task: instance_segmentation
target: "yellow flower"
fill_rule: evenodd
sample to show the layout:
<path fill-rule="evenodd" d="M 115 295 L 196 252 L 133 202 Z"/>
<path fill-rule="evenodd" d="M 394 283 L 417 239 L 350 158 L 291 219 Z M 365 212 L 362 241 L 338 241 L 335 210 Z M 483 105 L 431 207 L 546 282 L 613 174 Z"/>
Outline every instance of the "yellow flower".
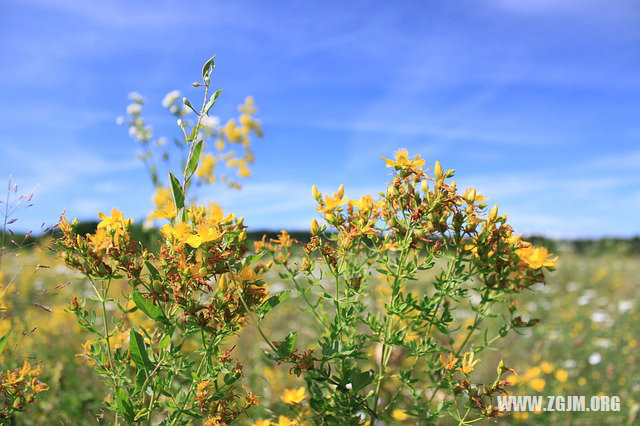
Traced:
<path fill-rule="evenodd" d="M 204 223 L 202 223 L 197 226 L 196 231 L 197 229 L 197 235 L 203 243 L 212 241 L 216 239 L 221 235 L 218 229 Z"/>
<path fill-rule="evenodd" d="M 465 200 L 470 204 L 474 203 L 475 202 L 481 202 L 486 200 L 487 199 L 483 196 L 477 193 L 477 190 L 474 188 L 468 188 L 464 193 L 462 196 L 464 200 Z"/>
<path fill-rule="evenodd" d="M 445 361 L 443 354 L 440 354 L 440 362 L 443 367 L 447 370 L 452 370 L 456 366 L 458 359 L 451 353 L 448 354 L 448 359 Z"/>
<path fill-rule="evenodd" d="M 386 166 L 387 168 L 394 167 L 398 168 L 407 167 L 413 169 L 420 169 L 424 166 L 425 160 L 420 158 L 420 156 L 416 155 L 413 160 L 410 160 L 408 152 L 406 149 L 402 148 L 395 153 L 395 159 L 391 160 L 381 157 L 387 164 Z"/>
<path fill-rule="evenodd" d="M 529 384 L 530 384 L 531 388 L 538 392 L 540 392 L 545 388 L 546 382 L 544 379 L 540 378 L 535 378 L 531 380 Z"/>
<path fill-rule="evenodd" d="M 272 423 L 268 420 L 258 419 L 260 420 L 258 420 L 251 425 L 253 426 L 270 426 L 271 424 Z"/>
<path fill-rule="evenodd" d="M 324 206 L 320 206 L 316 207 L 316 210 L 323 213 L 327 213 L 344 204 L 347 202 L 347 197 L 342 196 L 342 194 L 337 193 L 332 196 L 326 195 L 323 202 Z"/>
<path fill-rule="evenodd" d="M 552 372 L 553 371 L 553 367 L 551 363 L 547 362 L 543 362 L 540 366 L 541 370 L 546 374 L 548 374 Z"/>
<path fill-rule="evenodd" d="M 209 183 L 215 182 L 215 177 L 213 173 L 214 168 L 218 160 L 211 154 L 206 154 L 201 157 L 199 165 L 195 172 L 196 176 L 205 179 Z"/>
<path fill-rule="evenodd" d="M 587 381 L 586 378 L 582 377 L 581 376 L 578 380 L 578 384 L 581 386 L 582 386 L 586 385 Z"/>
<path fill-rule="evenodd" d="M 568 378 L 568 373 L 567 371 L 563 369 L 559 369 L 558 371 L 557 369 L 555 376 L 558 381 L 562 383 L 566 382 Z"/>
<path fill-rule="evenodd" d="M 519 249 L 516 252 L 519 258 L 529 267 L 533 269 L 538 269 L 544 266 L 550 268 L 556 267 L 559 265 L 558 261 L 558 256 L 551 258 L 547 249 L 543 247 L 537 248 L 530 245 Z"/>
<path fill-rule="evenodd" d="M 361 197 L 361 199 L 357 201 L 355 200 L 349 200 L 349 204 L 362 210 L 368 211 L 369 210 L 374 206 L 374 201 L 370 194 L 366 194 L 365 196 Z"/>
<path fill-rule="evenodd" d="M 288 404 L 295 404 L 299 403 L 306 398 L 306 391 L 304 387 L 301 387 L 297 389 L 284 389 L 284 395 L 281 397 L 282 401 Z"/>
<path fill-rule="evenodd" d="M 395 420 L 402 421 L 406 420 L 409 417 L 404 410 L 400 409 L 394 409 L 392 413 L 392 416 Z"/>
<path fill-rule="evenodd" d="M 478 359 L 474 361 L 474 352 L 467 352 L 463 355 L 462 366 L 455 369 L 460 370 L 463 374 L 467 374 L 471 373 L 474 369 L 474 366 L 481 360 L 479 359 Z"/>
<path fill-rule="evenodd" d="M 113 208 L 110 217 L 98 211 L 98 215 L 101 221 L 98 225 L 98 229 L 117 230 L 123 230 L 132 224 L 134 220 L 132 219 L 124 219 L 123 214 L 117 208 Z"/>
<path fill-rule="evenodd" d="M 168 238 L 172 237 L 176 241 L 180 244 L 187 244 L 193 248 L 197 248 L 203 242 L 201 236 L 192 234 L 192 230 L 191 225 L 185 222 L 179 222 L 175 227 L 170 224 L 166 224 L 161 228 L 161 232 Z"/>
<path fill-rule="evenodd" d="M 280 416 L 278 420 L 278 422 L 276 426 L 294 426 L 296 423 L 288 418 L 284 416 Z"/>
<path fill-rule="evenodd" d="M 97 251 L 109 248 L 111 246 L 112 242 L 111 238 L 108 234 L 106 230 L 102 228 L 103 229 L 97 229 L 95 234 L 88 234 L 87 239 L 90 245 L 94 251 Z"/>

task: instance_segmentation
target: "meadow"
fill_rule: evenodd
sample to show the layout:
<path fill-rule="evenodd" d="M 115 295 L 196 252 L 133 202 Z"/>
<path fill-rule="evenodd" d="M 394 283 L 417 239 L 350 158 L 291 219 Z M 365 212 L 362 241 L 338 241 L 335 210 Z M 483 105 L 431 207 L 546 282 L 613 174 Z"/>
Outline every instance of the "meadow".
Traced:
<path fill-rule="evenodd" d="M 548 283 L 538 291 L 526 294 L 521 303 L 525 311 L 542 321 L 523 335 L 508 339 L 482 358 L 503 359 L 520 375 L 513 388 L 513 393 L 556 395 L 619 395 L 623 404 L 619 413 L 521 413 L 501 422 L 519 421 L 524 424 L 634 424 L 640 414 L 640 361 L 638 357 L 638 291 L 640 268 L 637 255 L 603 249 L 577 254 L 575 248 L 566 243 L 560 251 L 560 267 L 549 276 Z M 35 273 L 21 273 L 3 300 L 2 335 L 12 329 L 12 337 L 2 356 L 3 364 L 12 358 L 29 358 L 41 362 L 43 367 L 42 379 L 51 389 L 40 394 L 37 402 L 14 420 L 15 424 L 93 424 L 102 417 L 110 418 L 102 403 L 110 394 L 82 354 L 82 346 L 91 336 L 77 326 L 74 315 L 66 311 L 70 297 L 89 293 L 86 284 L 76 278 L 50 250 L 51 241 L 43 240 L 30 249 L 24 249 L 6 256 L 3 267 L 6 275 L 24 266 L 47 265 Z M 249 384 L 267 405 L 252 410 L 239 424 L 252 424 L 257 418 L 291 416 L 295 411 L 280 399 L 286 390 L 304 387 L 303 381 L 264 357 L 255 343 L 260 337 L 254 328 L 248 327 L 235 338 L 236 352 L 245 366 Z M 273 312 L 264 325 L 267 334 L 276 336 L 290 323 L 295 322 L 306 328 L 314 325 L 304 322 L 301 297 L 293 297 Z M 271 289 L 282 290 L 285 285 L 273 272 L 267 281 Z M 37 307 L 34 303 L 50 305 L 51 311 Z M 478 371 L 482 375 L 490 375 L 491 371 Z"/>

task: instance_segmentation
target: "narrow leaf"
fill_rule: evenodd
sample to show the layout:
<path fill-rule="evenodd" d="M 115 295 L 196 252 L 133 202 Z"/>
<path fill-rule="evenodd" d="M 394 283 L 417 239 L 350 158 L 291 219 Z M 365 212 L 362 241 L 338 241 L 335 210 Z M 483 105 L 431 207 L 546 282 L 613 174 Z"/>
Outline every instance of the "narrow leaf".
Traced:
<path fill-rule="evenodd" d="M 130 423 L 134 421 L 134 415 L 133 406 L 130 400 L 129 396 L 127 392 L 124 388 L 121 387 L 116 390 L 116 402 L 118 410 L 123 417 Z"/>
<path fill-rule="evenodd" d="M 214 61 L 216 56 L 214 55 L 208 60 L 207 60 L 203 66 L 202 71 L 202 76 L 204 80 L 208 80 L 209 77 L 212 71 L 215 67 Z"/>
<path fill-rule="evenodd" d="M 8 341 L 9 333 L 6 334 L 0 338 L 0 354 L 3 352 L 6 346 Z"/>
<path fill-rule="evenodd" d="M 133 291 L 132 299 L 138 308 L 149 317 L 154 320 L 161 322 L 168 323 L 168 321 L 164 315 L 160 307 L 156 305 L 155 306 L 151 300 L 145 299 L 138 291 Z"/>
<path fill-rule="evenodd" d="M 152 363 L 150 362 L 144 341 L 141 335 L 135 331 L 135 330 L 132 326 L 130 330 L 130 335 L 129 350 L 131 358 L 136 366 L 140 370 L 152 370 Z"/>
<path fill-rule="evenodd" d="M 262 304 L 256 311 L 259 315 L 263 316 L 274 308 L 279 304 L 290 296 L 291 292 L 287 290 L 271 297 Z"/>
<path fill-rule="evenodd" d="M 198 165 L 203 143 L 202 139 L 196 143 L 196 144 L 190 157 L 189 158 L 186 171 L 186 175 L 188 176 L 192 175 L 195 171 Z"/>
<path fill-rule="evenodd" d="M 184 207 L 184 195 L 183 190 L 177 178 L 171 173 L 169 173 L 170 183 L 171 181 L 172 192 L 177 211 L 178 210 Z"/>
<path fill-rule="evenodd" d="M 208 114 L 210 109 L 213 107 L 221 93 L 222 93 L 222 89 L 219 90 L 217 90 L 214 94 L 213 93 L 209 100 L 205 106 L 204 111 L 205 114 Z"/>

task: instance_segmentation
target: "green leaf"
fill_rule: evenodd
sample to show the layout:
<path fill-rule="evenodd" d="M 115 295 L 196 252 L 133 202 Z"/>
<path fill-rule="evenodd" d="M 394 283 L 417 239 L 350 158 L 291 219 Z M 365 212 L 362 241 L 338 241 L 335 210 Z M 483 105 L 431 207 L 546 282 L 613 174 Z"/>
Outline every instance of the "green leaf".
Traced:
<path fill-rule="evenodd" d="M 0 338 L 0 354 L 3 352 L 6 346 L 8 341 L 9 333 L 6 334 Z"/>
<path fill-rule="evenodd" d="M 184 207 L 184 199 L 185 201 L 183 190 L 177 178 L 171 173 L 169 173 L 170 183 L 171 181 L 172 192 L 177 211 L 178 210 Z"/>
<path fill-rule="evenodd" d="M 132 299 L 138 308 L 143 312 L 149 317 L 154 320 L 159 322 L 168 323 L 167 319 L 159 306 L 153 304 L 153 302 L 149 300 L 144 298 L 138 291 L 133 291 Z"/>
<path fill-rule="evenodd" d="M 116 390 L 116 402 L 119 413 L 129 422 L 132 423 L 134 420 L 134 415 L 133 406 L 130 400 L 129 396 L 127 392 L 124 388 L 121 387 Z"/>
<path fill-rule="evenodd" d="M 257 308 L 256 312 L 262 316 L 266 314 L 274 308 L 280 303 L 289 297 L 291 293 L 289 290 L 287 290 L 271 297 L 267 300 L 258 308 Z"/>
<path fill-rule="evenodd" d="M 146 370 L 150 371 L 154 368 L 148 356 L 147 350 L 142 337 L 139 333 L 138 334 L 132 326 L 130 330 L 130 335 L 129 350 L 131 358 L 136 366 L 140 370 Z"/>
<path fill-rule="evenodd" d="M 159 272 L 158 271 L 153 264 L 152 265 L 149 261 L 145 261 L 145 264 L 153 280 L 157 281 L 161 281 L 162 279 Z"/>
<path fill-rule="evenodd" d="M 196 144 L 190 157 L 189 158 L 186 171 L 186 175 L 188 176 L 192 175 L 195 171 L 198 165 L 203 143 L 202 139 L 196 143 Z"/>
<path fill-rule="evenodd" d="M 211 73 L 215 67 L 214 61 L 216 56 L 214 55 L 208 60 L 207 60 L 203 66 L 202 71 L 202 76 L 205 81 L 208 81 L 211 74 Z"/>
<path fill-rule="evenodd" d="M 374 378 L 374 371 L 372 370 L 356 373 L 351 374 L 351 379 L 352 389 L 354 392 L 364 388 L 372 382 Z"/>
<path fill-rule="evenodd" d="M 278 346 L 277 354 L 282 358 L 288 358 L 291 354 L 295 346 L 295 342 L 297 337 L 297 332 L 290 332 L 285 338 Z"/>
<path fill-rule="evenodd" d="M 205 114 L 208 114 L 209 110 L 213 107 L 221 93 L 222 93 L 222 89 L 221 89 L 219 90 L 218 90 L 211 96 L 209 100 L 205 106 L 204 111 Z"/>

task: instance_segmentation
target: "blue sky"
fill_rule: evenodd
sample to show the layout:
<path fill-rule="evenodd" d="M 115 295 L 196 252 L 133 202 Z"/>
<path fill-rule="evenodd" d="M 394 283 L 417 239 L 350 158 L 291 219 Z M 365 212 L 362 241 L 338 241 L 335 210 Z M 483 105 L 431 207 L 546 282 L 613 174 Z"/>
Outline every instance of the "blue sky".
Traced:
<path fill-rule="evenodd" d="M 159 101 L 174 88 L 192 97 L 200 96 L 189 84 L 197 79 L 203 60 L 216 53 L 215 85 L 225 90 L 214 112 L 225 120 L 246 95 L 255 95 L 266 137 L 255 144 L 255 171 L 239 193 L 215 186 L 210 196 L 226 208 L 244 216 L 250 228 L 304 229 L 315 214 L 310 188 L 313 183 L 326 192 L 344 182 L 349 196 L 382 190 L 390 174 L 379 158 L 403 147 L 456 170 L 459 187 L 474 185 L 507 213 L 519 231 L 561 237 L 630 236 L 640 234 L 640 24 L 640 4 L 636 1 L 512 0 L 401 2 L 252 2 L 106 1 L 0 1 L 0 163 L 3 179 L 10 174 L 24 190 L 38 185 L 33 208 L 21 213 L 17 229 L 53 222 L 65 207 L 70 217 L 93 218 L 96 211 L 120 207 L 129 217 L 142 218 L 151 206 L 151 185 L 134 155 L 136 147 L 125 127 L 116 125 L 115 118 L 125 112 L 128 92 L 140 91 L 148 100 L 147 118 L 157 133 L 173 136 L 178 129 Z"/>

